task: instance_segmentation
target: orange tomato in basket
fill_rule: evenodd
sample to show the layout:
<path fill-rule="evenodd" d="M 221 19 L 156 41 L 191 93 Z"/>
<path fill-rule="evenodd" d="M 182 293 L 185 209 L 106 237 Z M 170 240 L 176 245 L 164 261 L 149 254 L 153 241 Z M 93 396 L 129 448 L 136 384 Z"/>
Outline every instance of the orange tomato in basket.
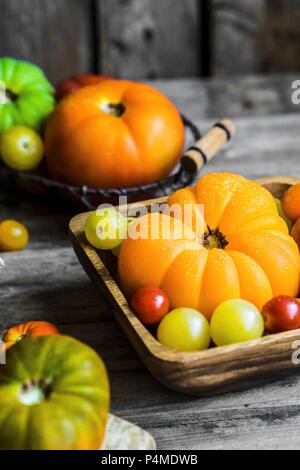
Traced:
<path fill-rule="evenodd" d="M 20 324 L 12 327 L 6 331 L 3 337 L 3 341 L 7 349 L 9 348 L 26 337 L 41 336 L 51 336 L 60 333 L 56 326 L 47 322 L 43 321 L 31 321 L 26 323 Z"/>
<path fill-rule="evenodd" d="M 67 97 L 59 103 L 49 120 L 46 131 L 46 156 L 49 173 L 56 180 L 75 185 L 85 185 L 98 188 L 127 187 L 155 182 L 165 177 L 171 172 L 181 155 L 184 144 L 184 125 L 178 112 L 171 102 L 160 92 L 145 84 L 119 80 L 109 80 L 97 85 L 84 88 Z"/>
<path fill-rule="evenodd" d="M 149 214 L 137 220 L 134 232 L 144 236 L 127 238 L 122 245 L 119 260 L 119 272 L 121 285 L 126 295 L 130 298 L 134 292 L 146 285 L 160 288 L 169 296 L 171 308 L 188 307 L 198 310 L 209 319 L 217 306 L 227 300 L 241 298 L 252 303 L 260 310 L 266 302 L 276 295 L 282 294 L 296 296 L 299 288 L 300 257 L 297 245 L 289 235 L 287 225 L 278 214 L 274 199 L 268 191 L 256 183 L 237 175 L 226 173 L 204 175 L 199 181 L 195 189 L 189 188 L 180 190 L 169 198 L 169 206 L 176 204 L 182 208 L 187 204 L 189 213 L 183 221 L 165 214 Z M 205 209 L 203 214 L 198 204 L 202 204 Z"/>

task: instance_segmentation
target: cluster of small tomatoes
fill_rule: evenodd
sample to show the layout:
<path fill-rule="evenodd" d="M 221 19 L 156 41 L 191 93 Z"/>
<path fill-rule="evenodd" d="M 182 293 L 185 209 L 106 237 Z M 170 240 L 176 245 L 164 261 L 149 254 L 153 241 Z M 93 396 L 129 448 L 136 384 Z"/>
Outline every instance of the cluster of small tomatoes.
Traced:
<path fill-rule="evenodd" d="M 240 299 L 230 299 L 218 306 L 209 321 L 201 312 L 190 308 L 177 308 L 171 311 L 169 298 L 165 292 L 154 286 L 145 286 L 139 290 L 129 299 L 132 309 L 140 320 L 152 329 L 156 329 L 157 338 L 160 343 L 174 350 L 188 352 L 208 349 L 211 345 L 222 346 L 258 339 L 265 334 L 272 334 L 300 328 L 300 300 L 293 297 L 283 295 L 277 296 L 269 301 L 260 312 L 257 307 L 247 301 Z M 90 215 L 87 220 L 85 228 L 86 237 L 90 244 L 99 250 L 112 250 L 117 257 L 132 220 L 127 218 L 114 209 L 103 209 Z M 291 230 L 291 234 L 300 246 L 300 185 L 295 185 L 288 190 L 281 201 L 277 200 L 278 209 L 281 216 L 285 219 Z"/>
<path fill-rule="evenodd" d="M 261 338 L 264 333 L 276 333 L 300 328 L 300 303 L 297 299 L 287 296 L 277 296 L 267 303 L 261 312 L 251 303 L 241 299 L 232 299 L 220 304 L 214 312 L 210 321 L 198 311 L 190 308 L 178 308 L 169 312 L 169 300 L 165 293 L 158 288 L 146 287 L 136 292 L 131 301 L 132 308 L 142 322 L 148 325 L 158 325 L 157 336 L 159 342 L 168 347 L 180 351 L 198 351 L 208 349 L 210 345 L 223 346 Z"/>

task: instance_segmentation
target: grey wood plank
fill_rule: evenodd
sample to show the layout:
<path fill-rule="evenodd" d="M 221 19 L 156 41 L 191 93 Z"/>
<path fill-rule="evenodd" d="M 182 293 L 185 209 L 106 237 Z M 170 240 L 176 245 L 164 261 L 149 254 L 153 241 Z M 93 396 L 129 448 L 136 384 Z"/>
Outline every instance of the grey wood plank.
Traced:
<path fill-rule="evenodd" d="M 260 47 L 260 27 L 263 20 L 263 16 L 265 0 L 244 0 L 243 2 L 236 0 L 229 1 L 211 0 L 212 38 L 211 55 L 211 70 L 214 75 L 223 75 L 255 73 L 262 71 L 262 51 Z"/>
<path fill-rule="evenodd" d="M 199 34 L 200 16 L 200 11 L 197 0 L 162 0 L 158 1 L 142 0 L 113 0 L 105 1 L 97 0 L 101 39 L 101 50 L 100 54 L 101 64 L 101 69 L 104 73 L 119 77 L 130 78 L 144 78 L 198 76 L 200 69 L 200 38 Z"/>
<path fill-rule="evenodd" d="M 47 248 L 42 249 L 32 248 L 19 253 L 0 254 L 6 265 L 1 269 L 0 302 L 0 322 L 6 327 L 23 321 L 44 319 L 57 324 L 75 323 L 96 322 L 101 318 L 102 312 L 108 311 L 107 305 L 95 291 L 89 282 L 85 274 L 80 267 L 71 248 L 60 248 L 59 243 L 55 245 L 50 242 Z"/>
<path fill-rule="evenodd" d="M 242 74 L 274 71 L 279 72 L 295 71 L 300 69 L 300 36 L 299 27 L 300 9 L 299 0 L 245 0 L 241 2 L 237 0 L 226 1 L 218 0 L 211 0 L 212 37 L 211 58 L 211 67 L 213 75 L 225 76 L 236 74 Z"/>
<path fill-rule="evenodd" d="M 216 156 L 204 170 L 206 172 L 225 170 L 242 174 L 248 177 L 257 178 L 264 176 L 287 175 L 300 176 L 299 159 L 300 137 L 299 130 L 300 116 L 297 114 L 276 114 L 271 117 L 257 116 L 255 119 L 247 117 L 236 118 L 235 120 L 238 130 L 236 137 L 223 152 Z"/>
<path fill-rule="evenodd" d="M 298 0 L 265 0 L 265 5 L 263 21 L 260 34 L 261 42 L 261 46 L 263 50 L 263 71 L 280 71 L 282 72 L 294 70 L 300 70 L 300 32 L 299 28 L 300 14 L 300 5 Z"/>
<path fill-rule="evenodd" d="M 266 116 L 281 113 L 300 113 L 300 106 L 292 104 L 292 83 L 300 77 L 296 74 L 274 74 L 270 75 L 248 75 L 244 77 L 216 78 L 212 80 L 182 79 L 174 80 L 170 81 L 166 80 L 159 80 L 148 82 L 156 87 L 168 96 L 176 105 L 178 109 L 192 119 L 197 120 L 209 117 L 216 118 L 223 116 L 233 117 L 246 116 Z"/>
<path fill-rule="evenodd" d="M 91 71 L 93 66 L 92 35 L 92 15 L 91 10 L 92 2 L 88 0 L 8 0 L 0 0 L 0 28 L 1 32 L 0 51 L 0 56 L 10 56 L 27 60 L 37 64 L 43 68 L 47 76 L 54 82 L 64 79 L 75 73 Z"/>
<path fill-rule="evenodd" d="M 117 376 L 120 371 L 132 371 L 135 373 L 139 370 L 144 370 L 144 366 L 114 318 L 112 313 L 108 308 L 107 312 L 101 311 L 101 315 L 99 315 L 99 322 L 95 323 L 86 323 L 70 325 L 61 325 L 60 330 L 65 334 L 74 337 L 83 342 L 88 344 L 100 354 L 104 361 L 108 369 L 110 374 L 116 373 Z M 86 321 L 89 321 L 89 316 L 87 316 Z"/>
<path fill-rule="evenodd" d="M 166 389 L 157 383 L 150 377 L 146 377 L 143 371 L 131 371 L 110 374 L 113 398 L 112 403 L 113 412 L 142 426 L 146 427 L 156 438 L 160 449 L 200 450 L 207 449 L 253 449 L 300 448 L 299 432 L 300 428 L 300 411 L 299 402 L 300 384 L 299 375 L 270 383 L 262 387 L 238 393 L 212 397 L 193 398 L 184 396 Z M 141 385 L 146 392 L 141 400 L 140 389 Z M 121 388 L 123 393 L 118 393 Z"/>
<path fill-rule="evenodd" d="M 203 397 L 198 399 L 184 396 L 172 391 L 168 391 L 142 371 L 135 371 L 110 373 L 113 400 L 112 405 L 113 412 L 135 423 L 147 428 L 156 438 L 160 449 L 200 450 L 205 449 L 237 449 L 290 448 L 299 449 L 300 445 L 299 431 L 300 423 L 299 393 L 300 389 L 299 375 L 270 383 L 263 387 L 257 388 L 244 392 L 212 397 Z M 141 385 L 144 392 L 141 398 Z"/>

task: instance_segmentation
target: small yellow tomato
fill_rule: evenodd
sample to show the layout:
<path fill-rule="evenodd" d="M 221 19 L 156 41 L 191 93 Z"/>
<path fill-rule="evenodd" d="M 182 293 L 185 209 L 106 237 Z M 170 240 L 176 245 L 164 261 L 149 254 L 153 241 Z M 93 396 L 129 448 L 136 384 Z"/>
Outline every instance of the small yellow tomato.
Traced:
<path fill-rule="evenodd" d="M 6 252 L 23 250 L 28 244 L 29 240 L 29 234 L 27 228 L 22 224 L 14 220 L 6 220 L 0 223 L 0 250 Z"/>
<path fill-rule="evenodd" d="M 42 159 L 44 154 L 44 145 L 40 136 L 33 130 L 24 126 L 13 126 L 1 135 L 0 150 L 1 157 L 4 163 L 11 168 L 20 171 L 29 171 L 37 167 Z"/>
<path fill-rule="evenodd" d="M 208 349 L 210 342 L 210 327 L 206 317 L 196 310 L 188 308 L 177 308 L 165 316 L 158 327 L 157 338 L 160 343 L 170 348 L 178 351 L 187 352 L 198 351 Z"/>

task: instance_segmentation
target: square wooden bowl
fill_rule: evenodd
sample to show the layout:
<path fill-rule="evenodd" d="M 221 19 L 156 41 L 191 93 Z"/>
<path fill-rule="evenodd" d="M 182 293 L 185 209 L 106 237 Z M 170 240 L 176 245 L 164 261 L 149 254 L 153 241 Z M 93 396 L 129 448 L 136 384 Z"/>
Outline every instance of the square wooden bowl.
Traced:
<path fill-rule="evenodd" d="M 300 330 L 267 336 L 261 339 L 245 343 L 222 347 L 217 347 L 204 351 L 193 353 L 186 353 L 170 350 L 159 343 L 151 332 L 143 325 L 132 311 L 126 299 L 118 286 L 117 277 L 117 259 L 111 252 L 96 250 L 87 242 L 84 233 L 85 222 L 89 214 L 88 212 L 75 216 L 70 223 L 70 232 L 75 252 L 84 269 L 97 288 L 106 298 L 110 304 L 115 316 L 128 338 L 146 366 L 154 377 L 169 388 L 195 395 L 226 392 L 249 387 L 284 374 L 297 372 L 300 366 L 293 363 L 292 356 L 294 352 L 293 343 L 300 339 Z M 285 190 L 292 185 L 300 182 L 297 178 L 280 176 L 261 179 L 257 181 L 265 187 L 276 197 L 281 197 Z M 166 198 L 143 202 L 149 209 L 153 203 L 165 202 Z M 119 210 L 124 212 L 124 207 L 119 206 Z"/>

